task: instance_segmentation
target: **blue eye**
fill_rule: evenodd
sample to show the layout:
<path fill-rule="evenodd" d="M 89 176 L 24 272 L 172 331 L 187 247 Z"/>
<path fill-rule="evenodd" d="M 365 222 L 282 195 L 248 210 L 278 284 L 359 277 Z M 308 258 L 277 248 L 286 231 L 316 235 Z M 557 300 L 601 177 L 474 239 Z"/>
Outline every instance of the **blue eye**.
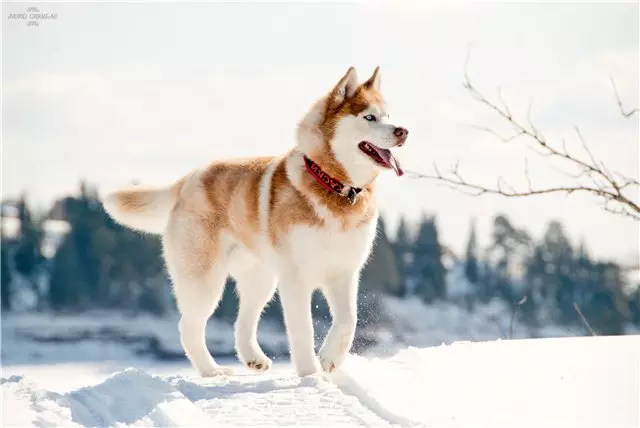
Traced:
<path fill-rule="evenodd" d="M 364 115 L 364 119 L 368 121 L 372 121 L 375 122 L 377 120 L 375 116 L 370 114 L 369 114 L 365 116 Z"/>

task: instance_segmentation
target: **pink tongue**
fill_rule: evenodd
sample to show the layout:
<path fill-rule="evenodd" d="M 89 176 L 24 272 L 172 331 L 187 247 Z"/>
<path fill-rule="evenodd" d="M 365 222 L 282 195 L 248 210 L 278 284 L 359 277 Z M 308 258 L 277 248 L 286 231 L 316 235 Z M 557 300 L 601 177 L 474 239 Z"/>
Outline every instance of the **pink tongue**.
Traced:
<path fill-rule="evenodd" d="M 392 154 L 390 150 L 386 149 L 381 149 L 376 147 L 376 151 L 385 162 L 387 164 L 392 167 L 398 176 L 402 176 L 404 173 L 399 163 Z"/>

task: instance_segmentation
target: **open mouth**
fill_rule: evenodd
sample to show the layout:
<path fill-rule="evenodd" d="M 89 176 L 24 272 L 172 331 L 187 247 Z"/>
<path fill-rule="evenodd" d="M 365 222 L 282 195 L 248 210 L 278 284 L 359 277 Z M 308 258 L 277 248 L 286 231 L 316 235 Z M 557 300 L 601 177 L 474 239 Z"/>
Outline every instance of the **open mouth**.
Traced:
<path fill-rule="evenodd" d="M 394 170 L 398 176 L 402 176 L 403 172 L 402 168 L 389 149 L 384 149 L 376 146 L 366 141 L 361 141 L 358 146 L 361 151 L 369 157 L 375 162 L 379 165 L 386 168 L 390 168 Z"/>

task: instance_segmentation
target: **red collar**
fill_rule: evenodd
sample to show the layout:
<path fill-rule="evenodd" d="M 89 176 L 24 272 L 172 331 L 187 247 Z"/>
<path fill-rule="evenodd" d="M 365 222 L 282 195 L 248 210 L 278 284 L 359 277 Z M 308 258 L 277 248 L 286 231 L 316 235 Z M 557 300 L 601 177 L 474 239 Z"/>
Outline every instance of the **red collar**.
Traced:
<path fill-rule="evenodd" d="M 357 196 L 363 189 L 345 185 L 325 172 L 314 162 L 305 155 L 304 157 L 305 166 L 307 170 L 316 181 L 329 191 L 335 192 L 344 197 L 353 205 Z"/>

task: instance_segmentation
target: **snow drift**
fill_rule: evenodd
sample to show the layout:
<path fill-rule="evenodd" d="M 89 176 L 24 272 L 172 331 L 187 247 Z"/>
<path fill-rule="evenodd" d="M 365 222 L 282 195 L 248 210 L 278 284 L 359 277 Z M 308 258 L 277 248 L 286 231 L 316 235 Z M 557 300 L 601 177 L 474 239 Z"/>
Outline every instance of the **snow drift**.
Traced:
<path fill-rule="evenodd" d="M 280 365 L 265 374 L 241 374 L 225 378 L 199 379 L 189 370 L 183 375 L 157 375 L 151 367 L 148 371 L 132 368 L 114 373 L 95 383 L 64 392 L 44 388 L 27 376 L 13 375 L 2 378 L 2 404 L 3 426 L 323 426 L 535 427 L 638 427 L 639 418 L 640 336 L 619 336 L 460 343 L 429 348 L 408 348 L 389 358 L 368 358 L 351 355 L 340 372 L 331 376 L 317 375 L 298 379 L 288 365 Z M 45 370 L 56 371 L 56 366 Z"/>

